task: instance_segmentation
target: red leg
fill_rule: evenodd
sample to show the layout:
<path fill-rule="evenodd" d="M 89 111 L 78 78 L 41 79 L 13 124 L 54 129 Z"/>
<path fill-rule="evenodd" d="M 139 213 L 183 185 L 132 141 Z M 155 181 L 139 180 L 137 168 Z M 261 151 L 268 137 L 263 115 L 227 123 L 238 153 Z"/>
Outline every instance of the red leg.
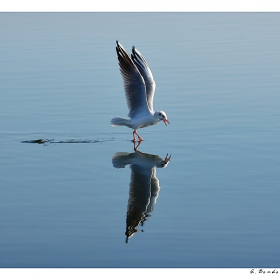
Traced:
<path fill-rule="evenodd" d="M 144 140 L 139 136 L 139 135 L 135 129 L 135 132 L 138 137 L 138 139 L 140 142 Z"/>
<path fill-rule="evenodd" d="M 134 143 L 134 151 L 136 151 L 137 153 L 138 149 L 139 145 L 140 147 L 141 141 L 138 141 L 138 143 L 136 147 L 135 142 Z"/>
<path fill-rule="evenodd" d="M 133 132 L 133 140 L 134 144 L 136 141 L 135 134 L 137 134 L 135 130 Z"/>

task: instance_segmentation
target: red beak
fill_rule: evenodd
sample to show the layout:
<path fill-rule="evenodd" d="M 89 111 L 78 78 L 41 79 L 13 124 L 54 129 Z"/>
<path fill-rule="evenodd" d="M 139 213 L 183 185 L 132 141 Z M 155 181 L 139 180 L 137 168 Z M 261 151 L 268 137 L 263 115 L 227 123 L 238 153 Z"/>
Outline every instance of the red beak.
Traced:
<path fill-rule="evenodd" d="M 163 121 L 166 126 L 167 126 L 167 122 L 169 124 L 171 123 L 166 119 L 164 117 Z"/>

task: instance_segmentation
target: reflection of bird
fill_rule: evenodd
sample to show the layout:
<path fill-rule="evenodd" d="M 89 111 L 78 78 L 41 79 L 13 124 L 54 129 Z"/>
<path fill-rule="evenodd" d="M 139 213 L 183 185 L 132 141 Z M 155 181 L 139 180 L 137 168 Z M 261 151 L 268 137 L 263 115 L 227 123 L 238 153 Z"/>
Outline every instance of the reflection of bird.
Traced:
<path fill-rule="evenodd" d="M 165 124 L 169 123 L 165 112 L 161 111 L 153 111 L 153 99 L 156 85 L 151 71 L 145 59 L 140 52 L 138 52 L 133 46 L 131 58 L 121 44 L 117 40 L 117 45 L 116 49 L 121 73 L 123 78 L 126 98 L 129 111 L 128 115 L 131 119 L 125 119 L 120 117 L 116 117 L 111 120 L 111 124 L 114 126 L 126 126 L 133 129 L 133 141 L 136 142 L 135 133 L 140 141 L 144 140 L 137 134 L 137 129 L 156 124 L 162 120 Z"/>
<path fill-rule="evenodd" d="M 143 226 L 145 221 L 147 220 L 153 210 L 155 204 L 160 190 L 159 181 L 156 176 L 156 168 L 166 168 L 171 157 L 167 155 L 164 159 L 156 155 L 146 154 L 138 151 L 134 153 L 124 153 L 120 152 L 115 154 L 112 159 L 113 166 L 116 168 L 123 168 L 130 163 L 131 173 L 131 177 L 130 188 L 127 212 L 126 227 L 126 241 L 138 231 L 137 228 L 139 224 Z"/>

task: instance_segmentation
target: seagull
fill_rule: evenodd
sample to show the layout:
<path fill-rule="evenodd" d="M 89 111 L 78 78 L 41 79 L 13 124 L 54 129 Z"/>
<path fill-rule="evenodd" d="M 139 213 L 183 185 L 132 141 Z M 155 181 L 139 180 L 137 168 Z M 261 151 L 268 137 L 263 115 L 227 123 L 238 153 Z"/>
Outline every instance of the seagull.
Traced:
<path fill-rule="evenodd" d="M 143 140 L 137 132 L 138 129 L 153 125 L 163 121 L 165 125 L 170 124 L 164 111 L 154 111 L 153 106 L 153 102 L 156 85 L 151 71 L 147 62 L 140 52 L 133 46 L 131 57 L 128 54 L 122 45 L 116 40 L 117 47 L 116 48 L 121 74 L 123 79 L 126 99 L 129 111 L 128 116 L 131 119 L 125 119 L 118 116 L 111 120 L 111 126 L 126 126 L 133 129 L 133 141 L 135 144 L 136 140 L 135 135 L 137 135 L 139 143 Z"/>

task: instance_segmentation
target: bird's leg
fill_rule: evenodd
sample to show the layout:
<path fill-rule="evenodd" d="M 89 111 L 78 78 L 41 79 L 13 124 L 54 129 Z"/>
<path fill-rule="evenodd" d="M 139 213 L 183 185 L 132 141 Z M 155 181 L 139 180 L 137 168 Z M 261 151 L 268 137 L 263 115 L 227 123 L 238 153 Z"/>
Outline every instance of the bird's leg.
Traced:
<path fill-rule="evenodd" d="M 137 134 L 135 130 L 133 132 L 133 140 L 134 144 L 136 141 L 135 134 Z"/>
<path fill-rule="evenodd" d="M 135 129 L 135 133 L 138 137 L 138 139 L 140 142 L 144 140 L 139 136 L 139 135 Z"/>
<path fill-rule="evenodd" d="M 137 142 L 136 141 L 135 133 L 137 135 L 139 143 L 140 142 L 144 140 L 139 136 L 139 135 L 135 129 L 133 132 L 133 142 Z"/>

